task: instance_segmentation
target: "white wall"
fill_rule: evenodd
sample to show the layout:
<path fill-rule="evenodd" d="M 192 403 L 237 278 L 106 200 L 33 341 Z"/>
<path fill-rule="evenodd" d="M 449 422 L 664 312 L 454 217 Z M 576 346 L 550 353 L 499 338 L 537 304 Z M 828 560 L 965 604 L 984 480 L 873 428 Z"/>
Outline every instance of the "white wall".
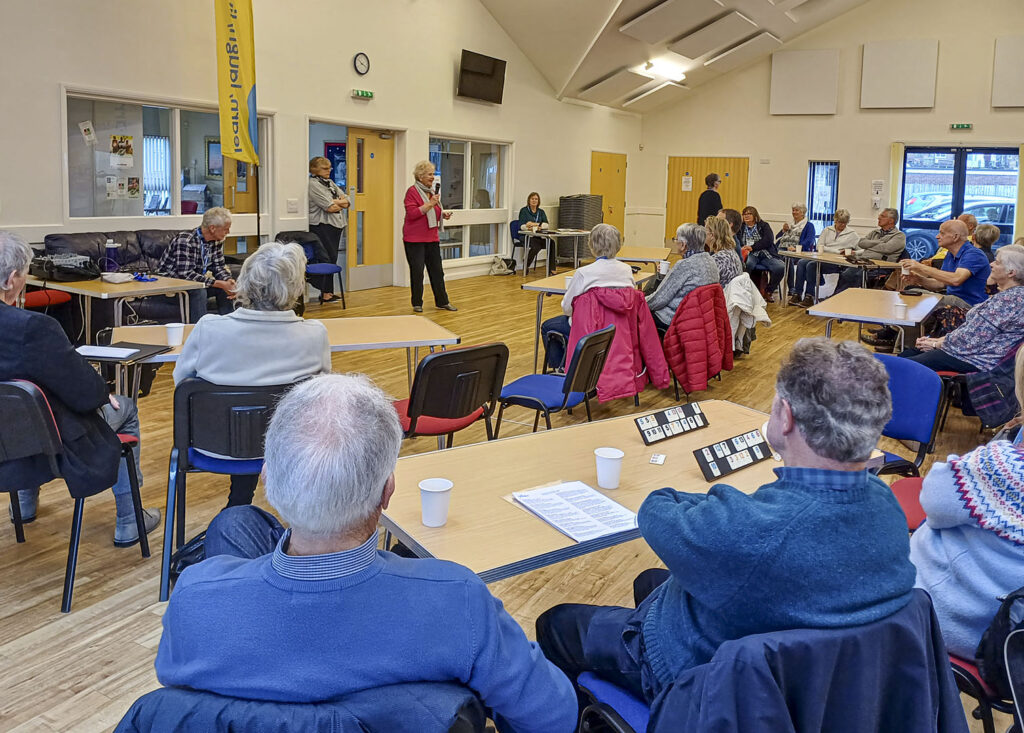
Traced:
<path fill-rule="evenodd" d="M 516 211 L 530 190 L 540 190 L 543 202 L 556 202 L 559 195 L 589 190 L 590 150 L 597 149 L 635 153 L 641 130 L 637 115 L 555 101 L 552 89 L 477 0 L 375 0 L 369 3 L 345 3 L 334 0 L 254 0 L 258 108 L 272 115 L 270 214 L 263 222 L 263 232 L 305 227 L 305 214 L 286 214 L 286 198 L 299 198 L 301 213 L 305 211 L 309 119 L 394 129 L 397 135 L 396 215 L 413 163 L 425 157 L 430 133 L 513 142 L 511 200 Z M 66 191 L 63 176 L 61 85 L 165 102 L 179 100 L 198 105 L 216 105 L 213 2 L 195 0 L 171 3 L 161 0 L 83 0 L 74 4 L 52 0 L 5 0 L 0 6 L 0 68 L 18 73 L 0 73 L 0 98 L 6 103 L 0 145 L 4 173 L 0 180 L 0 227 L 17 229 L 37 243 L 48 232 L 142 227 L 140 220 L 65 220 Z M 508 60 L 503 106 L 454 99 L 454 86 L 462 47 Z M 371 73 L 360 78 L 352 68 L 351 57 L 360 50 L 371 56 Z M 196 216 L 146 221 L 146 225 L 170 228 L 195 223 Z M 376 98 L 367 104 L 348 97 L 352 87 L 374 90 Z M 254 233 L 255 216 L 236 216 L 237 233 Z M 396 276 L 405 277 L 399 226 L 396 230 Z"/>
<path fill-rule="evenodd" d="M 635 157 L 628 198 L 632 206 L 660 209 L 662 216 L 646 216 L 641 236 L 653 240 L 664 236 L 667 156 L 746 156 L 750 158 L 748 199 L 773 226 L 787 218 L 791 202 L 805 199 L 808 160 L 840 160 L 839 206 L 849 209 L 858 228 L 874 226 L 876 213 L 871 207 L 870 181 L 881 178 L 889 184 L 890 143 L 958 145 L 1017 145 L 1024 141 L 1024 109 L 992 109 L 990 103 L 995 36 L 1020 34 L 1024 29 L 1024 4 L 1018 0 L 990 0 L 972 5 L 955 0 L 873 0 L 785 45 L 787 49 L 840 49 L 839 104 L 836 116 L 769 116 L 770 59 L 695 88 L 683 102 L 644 116 L 642 134 L 643 152 Z M 940 40 L 936 102 L 934 109 L 859 109 L 862 44 L 867 41 L 928 37 Z M 973 122 L 972 131 L 950 131 L 952 122 Z M 893 86 L 900 85 L 900 69 L 890 69 Z"/>

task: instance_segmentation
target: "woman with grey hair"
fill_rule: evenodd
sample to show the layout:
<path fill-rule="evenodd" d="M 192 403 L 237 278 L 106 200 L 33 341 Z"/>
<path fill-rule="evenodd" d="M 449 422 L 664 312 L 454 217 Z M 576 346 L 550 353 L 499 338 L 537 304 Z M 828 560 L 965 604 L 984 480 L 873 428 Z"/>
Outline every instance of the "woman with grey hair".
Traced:
<path fill-rule="evenodd" d="M 173 374 L 176 385 L 186 378 L 197 377 L 214 384 L 229 386 L 267 386 L 293 383 L 310 376 L 331 372 L 330 347 L 326 329 L 320 321 L 302 319 L 291 310 L 305 287 L 305 257 L 300 246 L 294 243 L 269 242 L 263 245 L 244 262 L 237 283 L 238 308 L 226 315 L 207 314 L 195 325 L 184 344 Z M 232 475 L 228 506 L 251 503 L 258 476 Z"/>
<path fill-rule="evenodd" d="M 859 241 L 859 235 L 849 227 L 850 213 L 844 209 L 836 209 L 833 218 L 834 225 L 825 228 L 818 238 L 817 249 L 818 253 L 841 254 L 844 249 L 854 249 Z M 796 300 L 804 299 L 797 304 L 804 307 L 810 307 L 814 302 L 813 296 L 814 288 L 811 283 L 812 273 L 818 271 L 814 260 L 803 259 L 797 264 L 795 277 L 789 293 L 791 299 Z M 841 272 L 841 266 L 827 263 L 820 263 L 821 284 L 825 275 Z"/>
<path fill-rule="evenodd" d="M 1024 246 L 1008 245 L 999 249 L 991 266 L 990 282 L 996 285 L 998 292 L 970 309 L 962 326 L 939 338 L 925 337 L 918 338 L 914 348 L 905 349 L 899 356 L 914 360 L 936 371 L 950 371 L 965 373 L 991 370 L 1013 348 L 1024 340 L 1024 264 Z"/>
<path fill-rule="evenodd" d="M 443 268 L 439 245 L 439 232 L 453 213 L 444 211 L 441 205 L 439 191 L 434 191 L 435 167 L 428 159 L 416 163 L 413 171 L 414 183 L 407 191 L 404 198 L 405 216 L 403 227 L 403 238 L 406 257 L 410 269 L 411 299 L 414 312 L 422 312 L 423 292 L 423 271 L 426 266 L 436 307 L 443 310 L 454 311 L 458 310 L 449 301 L 445 285 Z"/>
<path fill-rule="evenodd" d="M 687 223 L 678 227 L 674 243 L 677 251 L 682 257 L 673 267 L 654 292 L 647 296 L 647 303 L 652 312 L 657 328 L 663 332 L 667 330 L 677 309 L 685 297 L 693 290 L 704 285 L 718 284 L 720 276 L 719 269 L 712 256 L 705 251 L 706 231 L 704 227 L 696 224 Z"/>
<path fill-rule="evenodd" d="M 560 368 L 565 358 L 565 348 L 571 329 L 572 302 L 576 297 L 593 288 L 631 288 L 635 286 L 631 266 L 614 258 L 621 247 L 621 234 L 613 225 L 603 223 L 595 226 L 589 235 L 589 248 L 596 259 L 594 263 L 578 268 L 571 278 L 561 303 L 564 315 L 549 319 L 542 324 L 542 334 L 546 347 L 548 365 L 553 368 Z M 554 339 L 549 342 L 548 337 L 551 333 L 561 334 L 563 340 Z"/>

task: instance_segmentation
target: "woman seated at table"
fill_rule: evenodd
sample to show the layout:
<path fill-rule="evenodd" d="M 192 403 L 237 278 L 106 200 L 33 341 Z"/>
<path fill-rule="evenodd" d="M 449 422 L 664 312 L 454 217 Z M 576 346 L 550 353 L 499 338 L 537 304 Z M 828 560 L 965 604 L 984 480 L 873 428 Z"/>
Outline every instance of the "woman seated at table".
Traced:
<path fill-rule="evenodd" d="M 528 196 L 526 205 L 520 209 L 518 219 L 521 229 L 530 232 L 543 228 L 547 228 L 548 220 L 545 212 L 540 206 L 540 197 L 538 192 L 531 192 Z M 530 262 L 535 258 L 537 253 L 547 245 L 543 239 L 533 238 L 530 243 L 529 251 L 526 255 L 524 261 L 526 265 L 524 271 L 528 268 Z"/>
<path fill-rule="evenodd" d="M 772 294 L 782 278 L 785 271 L 785 264 L 778 255 L 778 249 L 770 226 L 761 219 L 756 208 L 748 205 L 742 211 L 743 226 L 739 234 L 744 249 L 747 253 L 744 267 L 756 284 L 755 273 L 759 271 L 767 271 L 769 276 L 767 284 L 762 291 L 766 301 L 772 302 L 773 298 Z"/>
<path fill-rule="evenodd" d="M 705 246 L 718 268 L 719 274 L 719 281 L 724 290 L 730 281 L 743 272 L 743 264 L 734 247 L 734 239 L 729 224 L 724 218 L 710 217 L 705 222 Z"/>
<path fill-rule="evenodd" d="M 597 261 L 577 269 L 571 279 L 561 302 L 564 315 L 549 319 L 542 324 L 541 332 L 546 348 L 548 366 L 556 369 L 562 367 L 565 357 L 565 348 L 571 329 L 572 303 L 575 297 L 593 288 L 631 288 L 635 286 L 631 265 L 614 258 L 621 247 L 621 233 L 611 224 L 598 224 L 591 231 L 589 237 L 589 248 Z M 564 343 L 556 339 L 548 342 L 548 333 L 558 333 L 564 337 Z"/>
<path fill-rule="evenodd" d="M 859 240 L 857 233 L 849 227 L 850 213 L 844 209 L 837 209 L 833 218 L 834 224 L 824 229 L 818 239 L 816 248 L 818 252 L 839 255 L 845 249 L 852 249 L 856 247 Z M 791 299 L 798 300 L 803 299 L 798 305 L 809 307 L 814 303 L 814 288 L 811 281 L 818 265 L 814 260 L 804 259 L 797 264 L 794 282 L 789 294 Z M 839 265 L 822 262 L 820 266 L 821 284 L 825 274 L 839 273 L 843 269 Z"/>
<path fill-rule="evenodd" d="M 267 386 L 293 383 L 307 377 L 331 371 L 330 347 L 326 328 L 320 321 L 302 319 L 291 309 L 305 289 L 305 256 L 299 244 L 272 242 L 263 245 L 244 261 L 237 283 L 236 309 L 228 315 L 205 315 L 196 324 L 185 342 L 173 373 L 175 385 L 187 378 L 197 377 L 214 384 L 229 386 Z M 258 480 L 256 475 L 232 475 L 228 506 L 251 503 Z"/>
<path fill-rule="evenodd" d="M 667 330 L 679 305 L 690 292 L 701 286 L 718 283 L 720 274 L 718 266 L 712 256 L 705 251 L 706 232 L 705 227 L 690 223 L 685 223 L 678 227 L 676 235 L 673 241 L 675 248 L 682 257 L 673 267 L 654 292 L 647 296 L 647 303 L 651 310 L 657 327 L 662 332 Z"/>
<path fill-rule="evenodd" d="M 967 313 L 965 323 L 941 338 L 925 337 L 918 338 L 914 348 L 905 349 L 900 356 L 914 360 L 936 371 L 951 371 L 962 373 L 989 371 L 1015 346 L 1024 340 L 1024 288 L 1019 287 L 1024 283 L 1024 246 L 1008 245 L 999 249 L 991 266 L 990 282 L 995 284 L 999 292 L 971 308 Z"/>
<path fill-rule="evenodd" d="M 1024 585 L 1024 454 L 1021 446 L 1007 441 L 995 440 L 962 456 L 950 455 L 946 462 L 935 462 L 924 480 L 919 500 L 927 518 L 911 537 L 910 558 L 917 570 L 916 584 L 930 594 L 948 652 L 972 661 L 983 633 L 999 608 L 1000 597 Z M 1024 405 L 1024 348 L 1016 357 L 1016 393 L 1019 403 Z"/>

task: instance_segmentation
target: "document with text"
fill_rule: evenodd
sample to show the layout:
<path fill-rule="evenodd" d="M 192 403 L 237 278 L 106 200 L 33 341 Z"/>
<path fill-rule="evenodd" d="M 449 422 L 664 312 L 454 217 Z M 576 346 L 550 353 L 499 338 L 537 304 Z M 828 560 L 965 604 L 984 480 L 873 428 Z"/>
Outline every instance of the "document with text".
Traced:
<path fill-rule="evenodd" d="M 580 542 L 637 528 L 636 514 L 600 493 L 583 482 L 573 481 L 512 493 L 514 501 L 576 542 Z"/>

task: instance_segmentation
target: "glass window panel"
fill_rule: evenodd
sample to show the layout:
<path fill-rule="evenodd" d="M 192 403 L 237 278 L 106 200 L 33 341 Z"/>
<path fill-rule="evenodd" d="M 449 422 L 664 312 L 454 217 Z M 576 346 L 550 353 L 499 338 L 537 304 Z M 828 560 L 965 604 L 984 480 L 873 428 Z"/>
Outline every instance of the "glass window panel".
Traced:
<path fill-rule="evenodd" d="M 473 257 L 497 254 L 500 233 L 499 224 L 477 224 L 469 226 L 469 249 L 468 256 Z"/>
<path fill-rule="evenodd" d="M 356 137 L 356 193 L 364 193 L 364 159 L 365 139 Z"/>
<path fill-rule="evenodd" d="M 808 195 L 807 205 L 808 209 L 807 219 L 814 223 L 816 232 L 821 233 L 825 227 L 832 225 L 834 214 L 837 208 L 839 162 L 831 161 L 810 161 L 809 166 Z"/>
<path fill-rule="evenodd" d="M 477 209 L 502 208 L 501 191 L 503 146 L 495 144 L 472 142 L 471 147 L 472 166 L 471 177 L 471 187 L 473 191 L 472 208 Z"/>
<path fill-rule="evenodd" d="M 434 165 L 441 182 L 441 202 L 444 209 L 465 209 L 465 153 L 466 143 L 461 141 L 431 138 L 429 145 L 429 158 Z"/>
<path fill-rule="evenodd" d="M 995 246 L 1011 243 L 1014 235 L 1013 228 L 1019 176 L 1019 155 L 1015 153 L 985 152 L 973 152 L 966 155 L 966 167 L 964 197 L 964 212 L 974 215 L 980 224 L 989 223 L 1000 227 L 1003 233 Z"/>
<path fill-rule="evenodd" d="M 951 217 L 956 154 L 947 150 L 906 152 L 903 189 L 902 220 L 943 221 Z"/>
<path fill-rule="evenodd" d="M 181 197 L 181 214 L 201 213 L 209 208 L 224 205 L 223 173 L 225 160 L 221 154 L 219 118 L 217 113 L 184 110 L 180 112 L 180 126 L 181 152 L 180 157 L 182 186 Z"/>
<path fill-rule="evenodd" d="M 442 259 L 455 259 L 463 257 L 464 245 L 464 227 L 459 226 L 451 227 L 446 226 L 439 234 L 439 240 L 441 255 Z"/>
<path fill-rule="evenodd" d="M 148 210 L 144 189 L 146 152 L 145 137 L 169 137 L 170 109 L 68 96 L 67 101 L 68 122 L 67 140 L 69 183 L 69 213 L 71 217 L 124 216 L 169 213 L 169 205 L 159 199 L 152 201 L 152 210 Z M 169 156 L 159 161 L 164 169 L 169 168 Z M 168 145 L 161 154 L 170 155 Z M 150 155 L 157 155 L 157 151 L 151 147 Z"/>

